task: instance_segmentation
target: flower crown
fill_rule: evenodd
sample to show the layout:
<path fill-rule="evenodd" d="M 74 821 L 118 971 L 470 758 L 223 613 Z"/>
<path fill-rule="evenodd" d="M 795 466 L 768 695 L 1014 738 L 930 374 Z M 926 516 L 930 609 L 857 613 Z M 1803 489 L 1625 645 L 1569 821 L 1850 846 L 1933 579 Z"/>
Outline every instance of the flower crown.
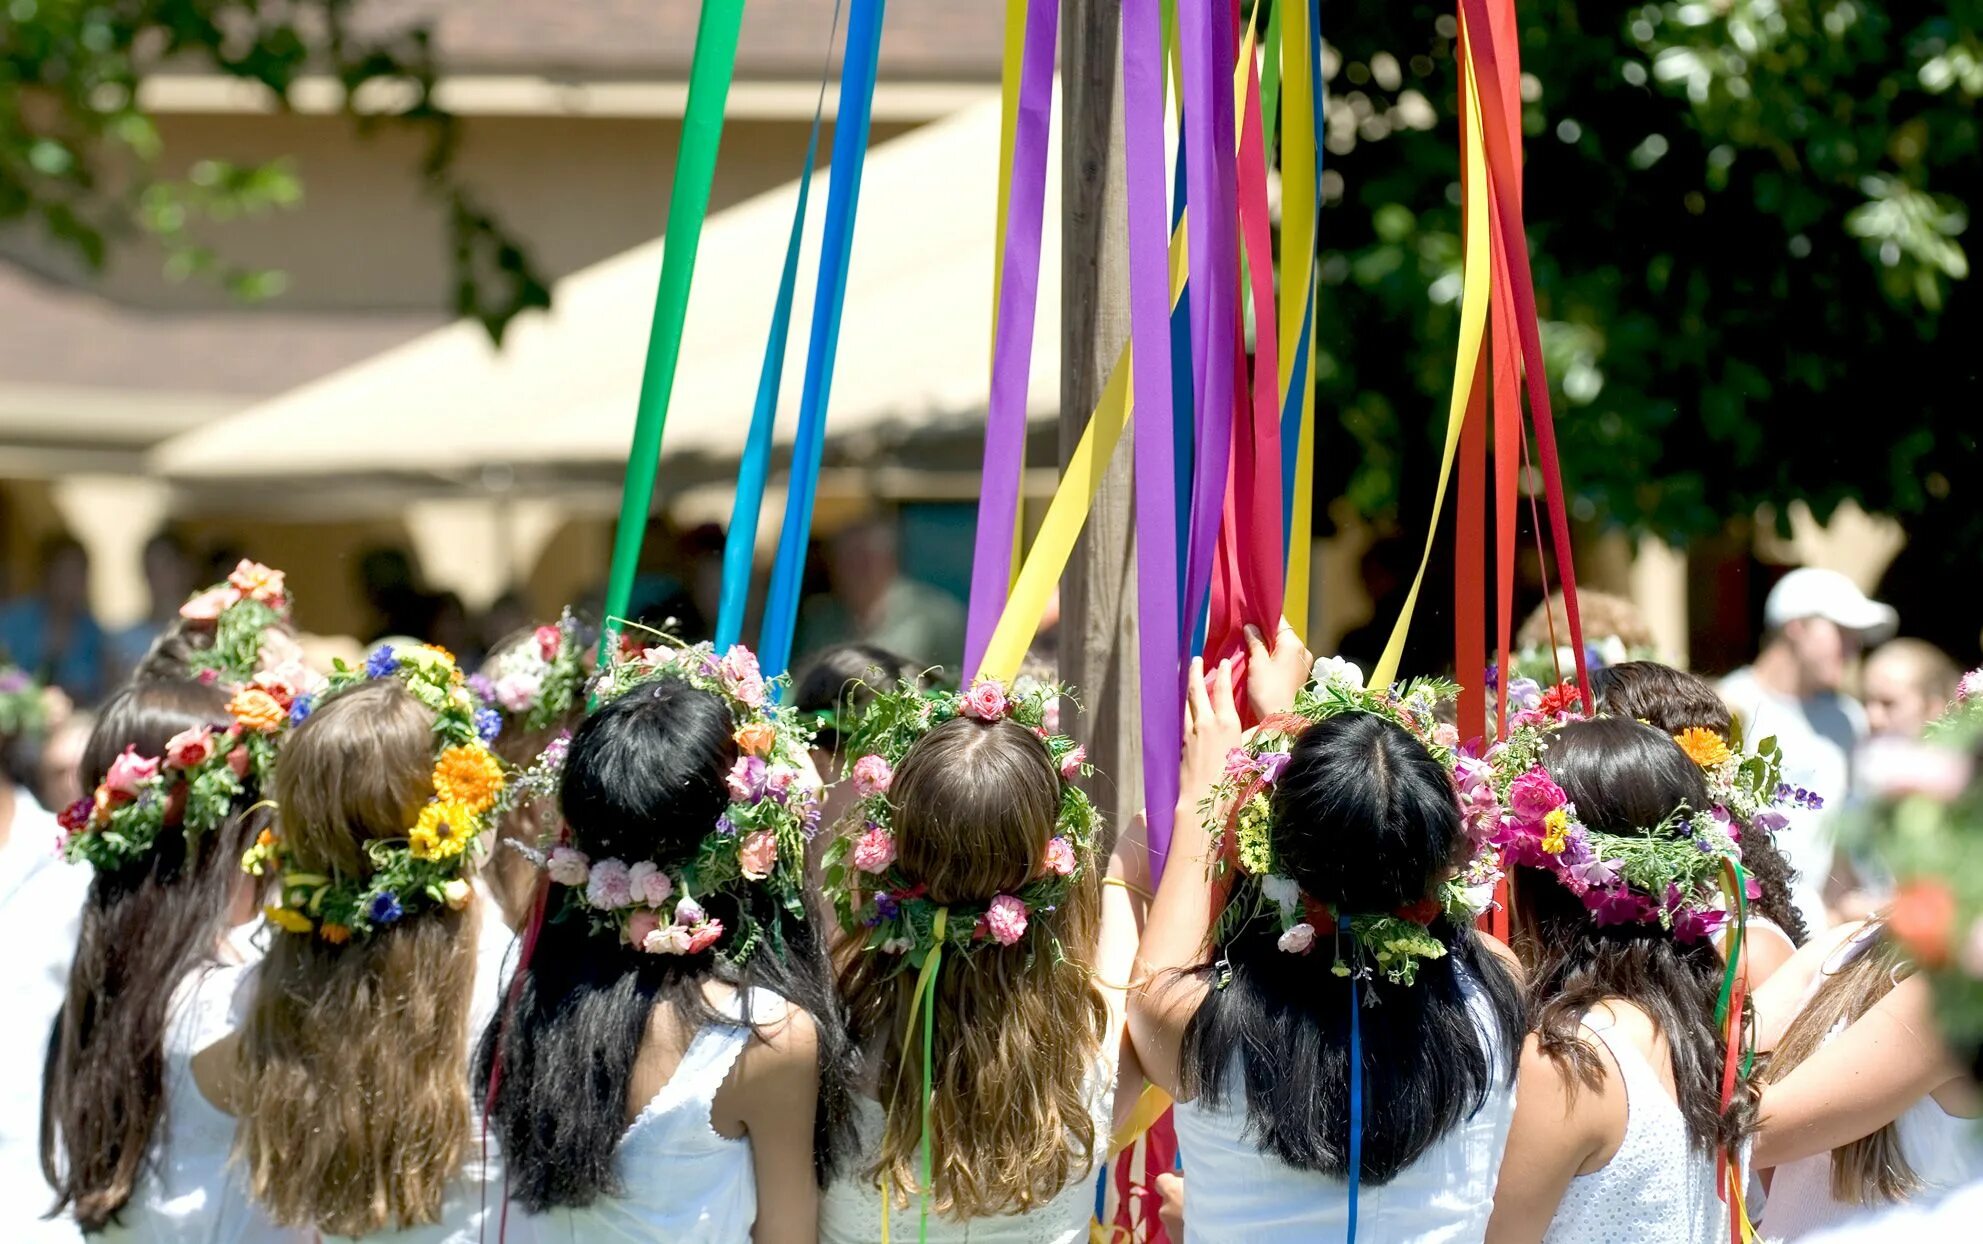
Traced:
<path fill-rule="evenodd" d="M 1453 776 L 1464 806 L 1467 791 L 1456 727 L 1435 720 L 1436 704 L 1457 693 L 1458 687 L 1442 680 L 1419 679 L 1382 691 L 1365 688 L 1361 671 L 1351 662 L 1329 657 L 1316 663 L 1313 680 L 1299 692 L 1292 712 L 1268 718 L 1228 757 L 1225 771 L 1202 810 L 1213 830 L 1216 872 L 1233 869 L 1234 886 L 1218 923 L 1216 940 L 1226 943 L 1256 920 L 1277 919 L 1281 930 L 1278 947 L 1288 954 L 1308 955 L 1321 935 L 1346 934 L 1354 944 L 1352 958 L 1367 955 L 1392 983 L 1412 985 L 1421 962 L 1444 957 L 1447 947 L 1426 928 L 1442 913 L 1458 924 L 1471 920 L 1489 905 L 1500 871 L 1498 858 L 1478 816 L 1466 818 L 1471 850 L 1466 866 L 1426 898 L 1388 913 L 1346 913 L 1308 897 L 1280 870 L 1272 842 L 1272 792 L 1290 757 L 1292 744 L 1309 726 L 1339 715 L 1363 711 L 1383 718 L 1410 732 Z M 1356 970 L 1344 959 L 1339 941 L 1332 973 L 1350 977 Z"/>
<path fill-rule="evenodd" d="M 850 816 L 850 830 L 833 841 L 825 857 L 824 888 L 845 931 L 861 936 L 865 948 L 901 957 L 919 968 L 938 943 L 964 953 L 993 943 L 1011 947 L 1027 937 L 1034 912 L 1055 911 L 1093 867 L 1093 839 L 1099 816 L 1085 793 L 1071 779 L 1090 772 L 1084 748 L 1047 725 L 1064 689 L 1043 683 L 1011 696 L 997 679 L 980 678 L 966 692 L 923 692 L 906 682 L 891 690 L 878 690 L 850 735 L 848 754 L 859 757 L 850 768 L 860 802 Z M 1008 719 L 1030 729 L 1042 740 L 1060 777 L 1060 802 L 1053 834 L 1044 855 L 1045 872 L 1011 892 L 996 895 L 987 902 L 938 905 L 927 896 L 926 888 L 896 866 L 895 809 L 889 795 L 895 770 L 917 741 L 939 725 L 962 716 L 990 723 Z M 851 831 L 851 815 L 861 816 L 858 834 Z"/>
<path fill-rule="evenodd" d="M 1950 740 L 1960 743 L 1965 743 L 1983 729 L 1983 667 L 1966 672 L 1959 681 L 1954 697 L 1941 716 L 1929 724 L 1925 735 L 1932 740 Z"/>
<path fill-rule="evenodd" d="M 1581 900 L 1596 925 L 1657 924 L 1687 943 L 1713 937 L 1728 919 L 1723 886 L 1740 860 L 1739 830 L 1728 807 L 1718 804 L 1705 809 L 1678 808 L 1658 825 L 1619 833 L 1602 832 L 1582 823 L 1574 805 L 1542 765 L 1552 726 L 1519 726 L 1487 754 L 1498 813 L 1494 840 L 1506 865 L 1532 867 L 1547 873 Z M 1709 750 L 1693 758 L 1716 760 L 1717 767 L 1738 760 L 1733 754 L 1718 757 Z"/>
<path fill-rule="evenodd" d="M 194 595 L 178 610 L 182 620 L 213 628 L 213 646 L 192 655 L 189 664 L 194 676 L 203 683 L 243 684 L 252 680 L 257 672 L 265 629 L 289 622 L 290 606 L 283 572 L 243 558 L 226 580 Z"/>
<path fill-rule="evenodd" d="M 471 892 L 466 876 L 475 858 L 471 849 L 493 823 L 506 786 L 503 764 L 487 746 L 501 728 L 499 714 L 477 708 L 450 653 L 429 645 L 399 650 L 383 645 L 356 671 L 339 661 L 319 700 L 326 701 L 355 686 L 376 679 L 396 679 L 434 715 L 435 760 L 431 777 L 434 792 L 402 839 L 376 839 L 365 847 L 372 871 L 365 877 L 282 871 L 280 904 L 264 908 L 268 921 L 299 936 L 314 933 L 333 945 L 371 934 L 424 907 L 466 908 Z M 271 866 L 282 866 L 280 835 L 267 830 L 243 858 L 243 869 L 258 876 Z M 305 719 L 316 702 L 301 701 L 295 720 Z"/>
<path fill-rule="evenodd" d="M 483 671 L 468 678 L 468 685 L 482 703 L 521 719 L 522 729 L 529 732 L 543 731 L 563 719 L 578 701 L 585 684 L 584 647 L 578 623 L 567 610 L 556 623 L 536 627 L 530 641 L 516 645 L 490 661 Z"/>
<path fill-rule="evenodd" d="M 286 727 L 286 713 L 260 711 L 267 691 L 247 688 L 227 704 L 232 723 L 221 731 L 210 725 L 193 726 L 168 739 L 161 756 L 142 756 L 133 744 L 115 759 L 91 796 L 77 801 L 57 815 L 65 835 L 61 851 L 71 862 L 86 862 L 98 871 L 117 870 L 149 856 L 163 831 L 177 824 L 189 845 L 223 825 L 251 775 L 263 790 L 275 756 L 277 735 Z"/>
<path fill-rule="evenodd" d="M 555 845 L 546 853 L 529 852 L 566 893 L 561 918 L 581 917 L 650 954 L 695 954 L 714 947 L 729 961 L 741 963 L 755 951 L 767 934 L 739 903 L 742 927 L 731 931 L 695 898 L 751 885 L 764 885 L 793 915 L 802 915 L 806 845 L 818 830 L 823 792 L 809 757 L 810 733 L 801 727 L 795 711 L 777 704 L 772 691 L 782 680 L 764 680 L 754 654 L 739 644 L 720 657 L 708 643 L 685 647 L 666 642 L 613 661 L 596 681 L 601 702 L 612 701 L 645 684 L 671 678 L 720 697 L 730 710 L 739 756 L 725 778 L 730 801 L 687 863 L 669 867 L 651 861 L 591 860 L 570 845 Z M 555 740 L 532 772 L 561 773 L 569 738 Z M 776 948 L 777 929 L 768 930 Z"/>
<path fill-rule="evenodd" d="M 47 729 L 47 708 L 42 687 L 26 672 L 12 665 L 0 664 L 0 737 L 37 736 Z"/>
<path fill-rule="evenodd" d="M 1706 727 L 1690 727 L 1673 736 L 1678 745 L 1701 770 L 1710 792 L 1710 805 L 1725 812 L 1741 832 L 1756 831 L 1772 835 L 1788 826 L 1782 808 L 1823 809 L 1825 801 L 1820 794 L 1782 782 L 1782 753 L 1774 736 L 1760 740 L 1753 752 L 1744 753 L 1739 735 L 1732 740 Z"/>

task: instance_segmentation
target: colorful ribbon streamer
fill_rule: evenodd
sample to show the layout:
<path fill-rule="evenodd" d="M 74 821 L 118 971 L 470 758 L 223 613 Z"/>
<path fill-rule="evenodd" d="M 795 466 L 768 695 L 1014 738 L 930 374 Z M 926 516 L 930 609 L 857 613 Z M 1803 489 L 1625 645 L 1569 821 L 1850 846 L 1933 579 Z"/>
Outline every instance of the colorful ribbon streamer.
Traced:
<path fill-rule="evenodd" d="M 772 575 L 758 656 L 767 677 L 783 673 L 789 665 L 824 438 L 824 428 L 845 295 L 886 0 L 853 0 L 843 61 L 819 272 L 781 542 Z"/>
<path fill-rule="evenodd" d="M 1350 1064 L 1348 1153 L 1346 1171 L 1348 1188 L 1347 1199 L 1347 1240 L 1353 1244 L 1357 1236 L 1363 1141 L 1364 1097 L 1362 1046 L 1360 1031 L 1360 981 L 1352 980 L 1349 1034 L 1349 1060 Z M 1361 954 L 1359 950 L 1358 960 L 1361 967 Z"/>
<path fill-rule="evenodd" d="M 788 343 L 790 321 L 810 187 L 815 169 L 832 48 L 839 28 L 842 2 L 836 0 L 801 174 L 798 195 L 759 380 L 750 430 L 739 468 L 738 485 L 726 540 L 715 645 L 724 651 L 741 639 L 754 560 L 756 536 L 770 465 L 777 406 Z"/>
<path fill-rule="evenodd" d="M 1046 162 L 1050 143 L 1053 68 L 1058 28 L 1059 0 L 1030 0 L 1027 13 L 1025 60 L 1020 85 L 1016 136 L 987 418 L 982 479 L 967 622 L 965 669 L 978 667 L 1012 587 L 1019 495 L 1024 464 L 1028 393 L 1043 230 Z"/>
<path fill-rule="evenodd" d="M 720 146 L 728 91 L 733 77 L 744 0 L 705 0 L 700 16 L 680 146 L 671 191 L 661 268 L 637 408 L 637 416 L 626 470 L 607 589 L 600 655 L 611 651 L 628 608 L 658 470 L 660 449 L 679 356 L 690 289 Z"/>

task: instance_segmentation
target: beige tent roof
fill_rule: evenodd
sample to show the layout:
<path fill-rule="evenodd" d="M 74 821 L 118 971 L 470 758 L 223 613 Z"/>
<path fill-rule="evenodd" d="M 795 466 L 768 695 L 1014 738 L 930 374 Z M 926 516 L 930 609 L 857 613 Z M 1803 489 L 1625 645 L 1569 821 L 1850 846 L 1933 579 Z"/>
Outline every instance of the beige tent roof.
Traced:
<path fill-rule="evenodd" d="M 475 323 L 459 321 L 160 445 L 152 461 L 159 472 L 182 479 L 468 470 L 494 464 L 587 467 L 626 460 L 662 249 L 659 239 L 560 280 L 551 312 L 518 323 L 499 352 Z M 988 381 L 999 106 L 993 98 L 878 146 L 867 157 L 827 428 L 829 437 L 982 419 Z M 703 232 L 663 451 L 736 457 L 746 435 L 798 185 L 796 181 L 711 217 Z M 1034 417 L 1051 416 L 1059 404 L 1059 154 L 1049 154 L 1046 223 L 1029 408 Z M 814 180 L 780 405 L 779 442 L 793 436 L 804 370 L 820 224 L 828 191 L 824 170 Z"/>

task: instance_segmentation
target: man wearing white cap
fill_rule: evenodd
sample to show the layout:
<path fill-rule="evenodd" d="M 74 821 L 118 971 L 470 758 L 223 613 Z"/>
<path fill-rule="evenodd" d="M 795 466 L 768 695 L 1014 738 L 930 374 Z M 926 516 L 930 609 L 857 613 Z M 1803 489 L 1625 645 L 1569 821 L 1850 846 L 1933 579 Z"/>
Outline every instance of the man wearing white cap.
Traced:
<path fill-rule="evenodd" d="M 1770 592 L 1765 605 L 1765 637 L 1756 662 L 1724 678 L 1719 687 L 1751 743 L 1774 736 L 1782 749 L 1785 782 L 1818 795 L 1828 806 L 1841 806 L 1850 788 L 1850 756 L 1868 729 L 1863 707 L 1840 690 L 1848 667 L 1864 647 L 1893 635 L 1899 619 L 1894 608 L 1868 598 L 1847 576 L 1829 569 L 1799 568 L 1785 575 Z M 1832 871 L 1833 844 L 1811 809 L 1799 808 L 1788 811 L 1789 826 L 1779 834 L 1778 844 L 1799 874 L 1792 895 L 1813 930 L 1828 926 L 1823 896 Z"/>

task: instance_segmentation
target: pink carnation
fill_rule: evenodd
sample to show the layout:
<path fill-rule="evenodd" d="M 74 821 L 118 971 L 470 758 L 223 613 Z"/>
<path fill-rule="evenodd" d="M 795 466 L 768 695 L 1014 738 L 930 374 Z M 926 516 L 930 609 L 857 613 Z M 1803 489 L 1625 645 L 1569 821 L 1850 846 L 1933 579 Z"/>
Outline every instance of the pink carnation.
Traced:
<path fill-rule="evenodd" d="M 631 906 L 632 900 L 630 870 L 626 864 L 616 859 L 606 859 L 592 863 L 586 886 L 586 895 L 589 905 L 602 910 L 616 910 Z"/>
<path fill-rule="evenodd" d="M 1002 945 L 1009 946 L 1020 940 L 1025 933 L 1028 923 L 1028 912 L 1025 904 L 1019 899 L 1010 895 L 998 895 L 993 899 L 985 916 L 986 927 L 991 937 Z"/>
<path fill-rule="evenodd" d="M 713 945 L 723 936 L 725 930 L 721 920 L 709 920 L 697 925 L 691 932 L 687 947 L 688 953 L 699 953 Z"/>
<path fill-rule="evenodd" d="M 1224 770 L 1225 775 L 1230 778 L 1244 778 L 1252 776 L 1260 768 L 1254 757 L 1243 747 L 1235 746 L 1229 750 L 1226 756 Z"/>
<path fill-rule="evenodd" d="M 223 611 L 240 602 L 242 593 L 231 586 L 222 584 L 197 595 L 181 606 L 180 617 L 190 621 L 212 622 L 216 620 Z"/>
<path fill-rule="evenodd" d="M 493 694 L 498 704 L 504 709 L 513 713 L 529 712 L 542 693 L 542 678 L 534 672 L 510 672 L 497 679 L 493 685 Z"/>
<path fill-rule="evenodd" d="M 1967 701 L 1983 695 L 1983 667 L 1966 673 L 1958 683 L 1957 696 L 1958 701 Z"/>
<path fill-rule="evenodd" d="M 1079 777 L 1087 759 L 1084 746 L 1077 745 L 1060 762 L 1060 773 L 1064 779 L 1071 780 Z"/>
<path fill-rule="evenodd" d="M 892 784 L 892 769 L 884 757 L 873 753 L 859 759 L 854 766 L 853 773 L 857 795 L 862 798 L 887 792 Z"/>
<path fill-rule="evenodd" d="M 562 633 L 556 625 L 543 625 L 535 629 L 534 636 L 541 657 L 547 663 L 555 661 L 562 645 Z"/>
<path fill-rule="evenodd" d="M 1049 840 L 1044 856 L 1045 867 L 1052 873 L 1062 876 L 1069 876 L 1076 870 L 1077 862 L 1071 843 L 1065 838 L 1057 836 Z"/>
<path fill-rule="evenodd" d="M 756 881 L 768 877 L 776 863 L 778 850 L 775 836 L 769 830 L 759 830 L 748 835 L 743 841 L 739 851 L 740 868 L 745 879 Z"/>
<path fill-rule="evenodd" d="M 554 883 L 569 887 L 578 887 L 586 884 L 589 873 L 589 862 L 585 855 L 574 848 L 566 846 L 557 846 L 551 850 L 547 864 L 547 873 Z"/>
<path fill-rule="evenodd" d="M 677 923 L 657 928 L 647 934 L 641 943 L 641 948 L 648 953 L 679 955 L 689 953 L 691 931 Z"/>
<path fill-rule="evenodd" d="M 858 839 L 853 852 L 853 862 L 859 870 L 872 874 L 878 874 L 886 870 L 895 859 L 896 851 L 893 836 L 886 828 L 873 824 Z"/>
<path fill-rule="evenodd" d="M 630 915 L 626 928 L 626 939 L 633 947 L 643 947 L 649 935 L 661 927 L 659 917 L 654 911 L 646 909 L 637 909 Z"/>
<path fill-rule="evenodd" d="M 642 861 L 631 866 L 629 873 L 629 885 L 632 902 L 658 906 L 670 896 L 673 890 L 673 883 L 667 874 L 650 861 Z"/>
<path fill-rule="evenodd" d="M 1454 724 L 1441 722 L 1434 730 L 1433 739 L 1438 746 L 1450 748 L 1457 748 L 1460 741 L 1458 729 Z"/>
<path fill-rule="evenodd" d="M 285 601 L 285 577 L 283 572 L 243 558 L 228 578 L 228 583 L 244 597 L 279 608 Z"/>
<path fill-rule="evenodd" d="M 167 740 L 165 751 L 166 761 L 174 767 L 183 770 L 189 770 L 207 762 L 215 753 L 214 732 L 212 726 L 191 727 Z"/>
<path fill-rule="evenodd" d="M 159 759 L 139 756 L 133 744 L 112 762 L 102 784 L 112 795 L 130 799 L 136 798 L 143 786 L 159 775 L 160 763 Z"/>
<path fill-rule="evenodd" d="M 982 679 L 973 685 L 965 696 L 964 711 L 967 715 L 986 721 L 1000 720 L 1007 713 L 1008 701 L 1002 684 L 995 679 Z"/>
<path fill-rule="evenodd" d="M 1056 734 L 1060 732 L 1060 698 L 1056 696 L 1047 700 L 1043 708 L 1042 717 L 1042 726 L 1047 734 Z"/>
<path fill-rule="evenodd" d="M 1508 794 L 1508 806 L 1519 817 L 1528 822 L 1538 822 L 1549 813 L 1567 803 L 1567 797 L 1560 787 L 1539 767 L 1521 775 L 1512 782 Z"/>

